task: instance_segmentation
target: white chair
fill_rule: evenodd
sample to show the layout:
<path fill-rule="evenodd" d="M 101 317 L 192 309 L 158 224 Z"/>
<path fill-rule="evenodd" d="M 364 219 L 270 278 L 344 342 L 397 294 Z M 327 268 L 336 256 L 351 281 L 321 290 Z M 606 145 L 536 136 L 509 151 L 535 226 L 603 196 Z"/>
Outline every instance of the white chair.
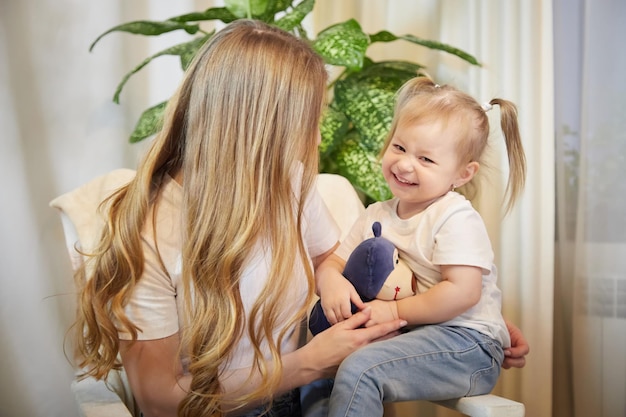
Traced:
<path fill-rule="evenodd" d="M 124 169 L 113 171 L 53 200 L 49 205 L 59 210 L 65 235 L 67 248 L 74 268 L 80 265 L 82 259 L 76 248 L 88 249 L 98 235 L 103 223 L 97 212 L 98 205 L 110 194 L 133 178 L 135 171 Z M 82 417 L 138 417 L 139 413 L 129 388 L 124 370 L 112 373 L 107 381 L 98 381 L 92 378 L 74 381 L 71 387 Z M 356 192 L 348 180 L 340 176 L 331 174 L 319 174 L 317 187 L 342 231 L 343 238 L 356 218 L 365 209 Z M 523 417 L 525 413 L 524 404 L 491 394 L 443 401 L 432 402 L 472 417 Z"/>
<path fill-rule="evenodd" d="M 97 209 L 100 202 L 118 188 L 132 179 L 136 173 L 131 170 L 115 170 L 88 183 L 51 201 L 50 206 L 59 210 L 67 248 L 73 269 L 77 268 L 82 263 L 82 256 L 76 249 L 87 249 L 92 244 L 103 224 L 103 220 L 97 215 Z M 121 371 L 112 371 L 106 381 L 99 381 L 91 377 L 73 380 L 71 386 L 81 417 L 139 417 L 139 413 L 130 390 L 125 373 Z"/>

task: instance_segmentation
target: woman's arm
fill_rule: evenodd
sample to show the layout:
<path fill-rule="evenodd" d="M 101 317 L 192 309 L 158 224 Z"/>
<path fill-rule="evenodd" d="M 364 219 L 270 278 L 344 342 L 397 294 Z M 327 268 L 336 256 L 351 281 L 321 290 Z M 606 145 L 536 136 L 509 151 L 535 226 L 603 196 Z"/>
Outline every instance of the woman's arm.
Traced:
<path fill-rule="evenodd" d="M 178 404 L 185 397 L 190 385 L 191 379 L 190 375 L 184 375 L 179 354 L 179 334 L 174 335 L 161 339 L 129 342 L 124 340 L 120 341 L 120 355 L 134 396 L 145 417 L 176 416 Z"/>
<path fill-rule="evenodd" d="M 407 324 L 399 319 L 367 328 L 360 327 L 369 320 L 370 309 L 366 309 L 354 315 L 349 319 L 331 327 L 312 338 L 307 344 L 293 352 L 283 355 L 283 375 L 277 394 L 283 393 L 295 388 L 308 384 L 318 379 L 334 377 L 337 369 L 342 360 L 357 349 L 373 341 L 392 336 L 398 334 L 398 330 Z M 233 372 L 228 379 L 222 381 L 225 391 L 229 392 L 236 389 L 241 389 L 241 382 L 249 376 L 249 368 Z M 249 381 L 249 386 L 253 387 L 258 381 L 258 375 L 253 376 Z M 239 390 L 238 394 L 244 393 Z"/>
<path fill-rule="evenodd" d="M 121 357 L 132 391 L 145 417 L 176 416 L 177 408 L 190 386 L 191 376 L 184 375 L 179 355 L 179 338 L 177 334 L 163 339 L 134 342 L 122 341 Z M 283 356 L 283 374 L 280 385 L 274 394 L 278 395 L 318 379 L 332 377 L 343 359 L 357 349 L 375 340 L 395 335 L 407 323 L 400 320 L 395 320 L 367 328 L 359 328 L 370 319 L 370 309 L 366 309 L 339 324 L 332 327 L 314 337 L 309 343 L 297 350 Z M 258 383 L 260 376 L 254 373 L 243 388 L 241 384 L 249 375 L 249 368 L 231 373 L 221 381 L 224 392 L 239 395 L 252 391 Z M 261 404 L 249 404 L 253 407 Z M 228 394 L 224 399 L 228 401 Z"/>

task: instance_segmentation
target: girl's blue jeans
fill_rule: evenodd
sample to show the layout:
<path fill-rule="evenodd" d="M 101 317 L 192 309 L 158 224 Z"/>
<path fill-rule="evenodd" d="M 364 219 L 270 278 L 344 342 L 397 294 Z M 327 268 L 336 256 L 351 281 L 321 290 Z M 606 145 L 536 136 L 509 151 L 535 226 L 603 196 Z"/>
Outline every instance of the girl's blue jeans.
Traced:
<path fill-rule="evenodd" d="M 342 417 L 383 416 L 383 402 L 392 402 L 418 400 L 439 400 L 486 394 L 492 390 L 498 379 L 504 355 L 500 344 L 484 334 L 468 328 L 429 325 L 418 327 L 393 338 L 368 345 L 354 352 L 342 362 L 334 380 L 320 380 L 301 389 L 303 415 L 307 417 Z"/>

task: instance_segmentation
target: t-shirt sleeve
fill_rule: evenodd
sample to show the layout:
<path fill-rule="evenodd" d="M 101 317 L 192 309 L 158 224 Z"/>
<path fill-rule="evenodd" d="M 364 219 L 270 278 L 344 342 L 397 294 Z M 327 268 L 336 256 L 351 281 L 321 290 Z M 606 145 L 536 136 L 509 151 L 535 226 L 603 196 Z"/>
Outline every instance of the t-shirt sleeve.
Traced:
<path fill-rule="evenodd" d="M 477 211 L 468 203 L 451 209 L 442 216 L 433 231 L 435 244 L 432 260 L 435 265 L 468 265 L 482 268 L 485 273 L 489 273 L 493 263 L 493 252 L 485 224 Z"/>
<path fill-rule="evenodd" d="M 178 332 L 179 328 L 181 273 L 180 250 L 181 246 L 180 217 L 180 190 L 178 185 L 171 179 L 164 184 L 156 213 L 151 211 L 144 226 L 142 233 L 142 244 L 144 259 L 144 268 L 142 276 L 134 288 L 125 310 L 128 317 L 139 329 L 137 336 L 139 340 L 153 340 L 170 336 Z M 130 339 L 130 334 L 121 331 L 118 336 L 122 339 Z M 153 221 L 152 215 L 156 215 L 157 220 Z M 158 246 L 154 240 L 158 238 Z"/>
<path fill-rule="evenodd" d="M 305 243 L 312 258 L 320 255 L 330 250 L 339 241 L 340 235 L 340 230 L 318 191 L 314 187 L 307 201 L 305 208 Z"/>
<path fill-rule="evenodd" d="M 146 262 L 143 275 L 135 287 L 125 310 L 128 317 L 139 329 L 137 336 L 138 340 L 153 340 L 170 336 L 179 330 L 177 303 L 177 293 L 169 275 L 159 264 L 150 261 Z M 127 340 L 131 338 L 130 334 L 125 332 L 119 332 L 120 339 Z"/>

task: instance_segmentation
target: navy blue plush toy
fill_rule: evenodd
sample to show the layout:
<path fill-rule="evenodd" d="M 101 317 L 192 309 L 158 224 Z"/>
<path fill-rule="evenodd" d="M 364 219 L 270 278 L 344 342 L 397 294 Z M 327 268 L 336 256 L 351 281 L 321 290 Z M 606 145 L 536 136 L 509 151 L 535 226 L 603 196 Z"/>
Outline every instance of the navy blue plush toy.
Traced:
<path fill-rule="evenodd" d="M 343 274 L 352 284 L 364 302 L 372 301 L 373 299 L 390 300 L 400 299 L 415 294 L 413 274 L 406 264 L 398 256 L 398 252 L 392 242 L 381 236 L 381 226 L 380 222 L 374 222 L 372 226 L 374 237 L 367 239 L 357 246 L 347 260 Z M 309 321 L 309 328 L 314 336 L 331 326 L 325 316 L 321 306 L 321 302 L 317 301 L 312 310 Z M 352 303 L 352 312 L 356 313 L 356 306 Z"/>

